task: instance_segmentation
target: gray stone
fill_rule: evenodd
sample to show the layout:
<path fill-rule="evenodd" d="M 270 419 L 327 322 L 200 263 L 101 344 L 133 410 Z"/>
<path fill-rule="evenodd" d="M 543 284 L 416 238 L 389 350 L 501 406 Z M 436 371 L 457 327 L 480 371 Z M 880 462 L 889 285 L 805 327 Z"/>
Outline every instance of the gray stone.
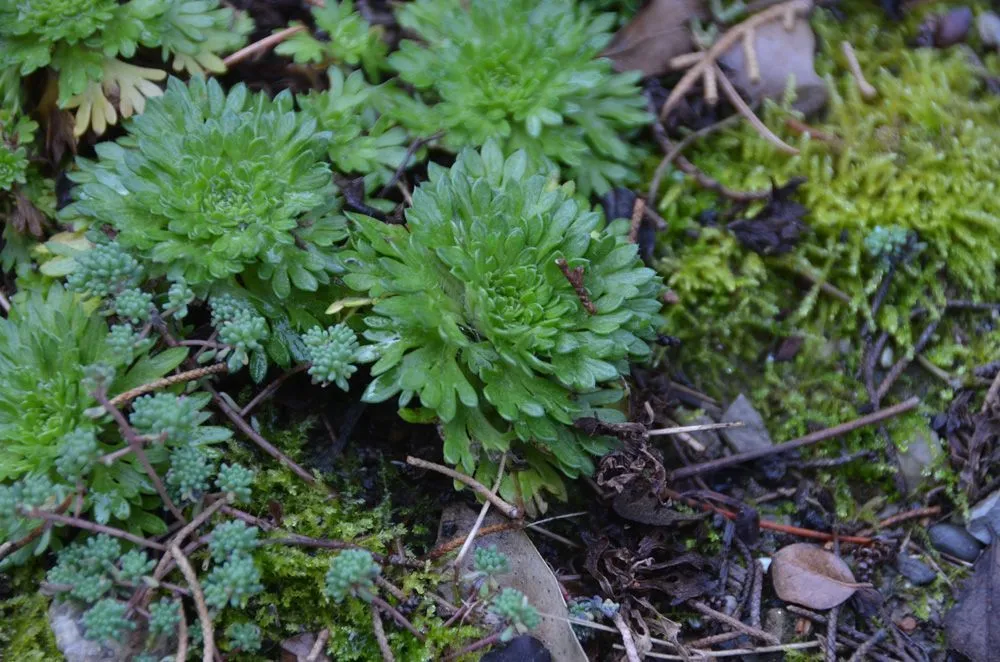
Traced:
<path fill-rule="evenodd" d="M 976 504 L 970 509 L 969 522 L 966 527 L 969 532 L 985 545 L 989 545 L 993 539 L 991 531 L 1000 533 L 1000 490 L 997 490 Z"/>
<path fill-rule="evenodd" d="M 771 21 L 758 26 L 754 31 L 754 49 L 759 63 L 760 77 L 758 81 L 751 81 L 743 45 L 740 41 L 718 59 L 731 72 L 730 77 L 734 85 L 748 94 L 755 103 L 767 98 L 780 100 L 785 94 L 789 79 L 794 77 L 795 97 L 794 108 L 807 115 L 814 113 L 824 106 L 828 97 L 827 87 L 814 68 L 815 37 L 807 18 L 797 18 L 791 30 L 785 30 L 784 21 Z"/>
<path fill-rule="evenodd" d="M 976 22 L 977 29 L 984 46 L 995 48 L 1000 46 L 1000 18 L 994 12 L 984 12 L 979 15 Z"/>
<path fill-rule="evenodd" d="M 68 601 L 53 601 L 49 611 L 49 622 L 55 637 L 57 646 L 64 656 L 67 662 L 127 662 L 132 660 L 144 651 L 147 636 L 143 621 L 124 642 L 113 642 L 99 643 L 85 639 L 82 617 L 85 610 L 78 605 Z M 162 657 L 170 655 L 176 650 L 176 643 L 164 637 L 159 637 L 151 653 Z"/>
<path fill-rule="evenodd" d="M 933 582 L 937 575 L 935 571 L 929 566 L 918 559 L 903 553 L 899 553 L 896 559 L 896 567 L 900 574 L 910 581 L 914 586 L 922 586 L 927 585 Z"/>
<path fill-rule="evenodd" d="M 785 608 L 772 608 L 765 611 L 763 620 L 764 630 L 770 634 L 776 637 L 781 641 L 786 641 L 788 635 L 793 626 L 794 619 Z"/>
<path fill-rule="evenodd" d="M 898 457 L 900 470 L 907 492 L 912 494 L 924 480 L 923 470 L 931 465 L 941 453 L 941 440 L 932 430 L 926 429 L 907 441 L 905 450 L 901 450 Z"/>
<path fill-rule="evenodd" d="M 927 532 L 933 547 L 940 552 L 945 553 L 965 561 L 972 562 L 978 558 L 983 546 L 978 539 L 973 536 L 962 527 L 948 523 L 943 523 L 932 526 Z"/>
<path fill-rule="evenodd" d="M 725 429 L 722 430 L 722 436 L 734 453 L 740 453 L 773 447 L 773 442 L 764 424 L 763 419 L 744 395 L 740 394 L 738 398 L 731 404 L 722 417 L 721 422 L 743 422 L 744 426 Z"/>

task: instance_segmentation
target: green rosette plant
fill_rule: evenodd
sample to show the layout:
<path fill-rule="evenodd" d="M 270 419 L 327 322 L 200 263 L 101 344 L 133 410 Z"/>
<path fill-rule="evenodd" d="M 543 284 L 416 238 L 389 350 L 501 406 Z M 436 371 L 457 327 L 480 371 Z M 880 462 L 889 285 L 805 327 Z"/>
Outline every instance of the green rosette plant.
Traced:
<path fill-rule="evenodd" d="M 97 145 L 98 162 L 81 159 L 69 215 L 114 228 L 119 244 L 145 261 L 152 277 L 167 275 L 198 290 L 239 276 L 243 285 L 264 284 L 280 300 L 295 290 L 311 292 L 330 281 L 330 274 L 337 269 L 331 247 L 345 236 L 343 219 L 334 214 L 335 195 L 329 168 L 324 159 L 329 133 L 317 131 L 316 122 L 295 112 L 291 94 L 285 91 L 272 100 L 261 94 L 251 94 L 242 83 L 225 93 L 217 81 L 195 77 L 187 84 L 171 78 L 164 96 L 150 103 L 148 110 L 129 125 L 128 135 L 117 142 Z"/>
<path fill-rule="evenodd" d="M 130 530 L 160 532 L 166 530 L 161 520 L 145 511 L 147 495 L 155 495 L 152 484 L 134 457 L 123 457 L 109 466 L 96 461 L 98 455 L 109 453 L 125 445 L 106 417 L 93 417 L 91 410 L 98 405 L 91 392 L 90 366 L 102 366 L 105 372 L 115 375 L 106 387 L 111 396 L 164 376 L 183 361 L 187 353 L 182 347 L 151 354 L 148 347 L 126 357 L 107 341 L 110 334 L 106 320 L 96 313 L 96 300 L 86 302 L 54 283 L 46 295 L 35 291 L 12 307 L 9 318 L 0 319 L 0 486 L 12 485 L 19 480 L 41 476 L 72 487 L 81 482 L 87 489 L 84 507 L 98 522 L 127 521 Z M 151 460 L 158 464 L 164 454 L 155 447 L 150 449 Z"/>
<path fill-rule="evenodd" d="M 403 410 L 409 420 L 438 421 L 443 436 L 445 460 L 489 483 L 501 452 L 513 451 L 528 467 L 505 479 L 500 492 L 506 495 L 540 496 L 543 490 L 562 497 L 565 493 L 560 474 L 573 477 L 593 471 L 592 457 L 609 449 L 609 439 L 586 436 L 573 428 L 574 419 L 592 415 L 608 421 L 623 420 L 620 411 L 603 407 L 620 400 L 629 362 L 647 357 L 659 323 L 661 283 L 654 271 L 642 266 L 624 218 L 605 225 L 599 212 L 587 210 L 573 195 L 572 184 L 561 186 L 528 166 L 529 159 L 522 150 L 505 159 L 497 143 L 491 141 L 480 152 L 465 149 L 450 170 L 431 163 L 428 180 L 414 191 L 407 227 L 387 225 L 357 215 L 352 250 L 344 252 L 345 283 L 375 299 L 364 336 L 370 343 L 359 354 L 359 360 L 374 360 L 372 381 L 362 397 L 372 403 L 398 396 L 402 408 L 419 399 L 421 408 Z M 582 284 L 590 295 L 584 303 L 562 270 L 583 269 Z"/>
<path fill-rule="evenodd" d="M 395 114 L 401 123 L 425 135 L 444 129 L 443 145 L 453 149 L 483 145 L 488 138 L 502 139 L 506 152 L 524 148 L 535 163 L 553 163 L 567 168 L 566 179 L 574 179 L 584 194 L 592 190 L 600 194 L 634 178 L 633 166 L 642 154 L 618 135 L 631 132 L 650 121 L 635 73 L 615 74 L 609 60 L 597 57 L 612 36 L 613 14 L 596 15 L 572 0 L 471 0 L 419 0 L 401 6 L 398 12 L 399 23 L 420 37 L 420 41 L 404 40 L 389 60 L 391 66 L 431 104 L 428 108 L 399 95 Z"/>
<path fill-rule="evenodd" d="M 159 95 L 161 91 L 156 83 L 167 76 L 162 69 L 136 66 L 123 61 L 133 57 L 139 48 L 159 48 L 164 62 L 171 60 L 174 70 L 195 73 L 226 71 L 219 54 L 240 48 L 254 25 L 245 14 L 223 6 L 215 0 L 40 0 L 0 0 L 0 70 L 14 70 L 22 77 L 47 66 L 55 75 L 58 107 L 77 108 L 75 132 L 78 136 L 92 126 L 97 134 L 103 133 L 107 125 L 116 123 L 119 115 L 126 117 L 142 112 L 147 99 Z"/>

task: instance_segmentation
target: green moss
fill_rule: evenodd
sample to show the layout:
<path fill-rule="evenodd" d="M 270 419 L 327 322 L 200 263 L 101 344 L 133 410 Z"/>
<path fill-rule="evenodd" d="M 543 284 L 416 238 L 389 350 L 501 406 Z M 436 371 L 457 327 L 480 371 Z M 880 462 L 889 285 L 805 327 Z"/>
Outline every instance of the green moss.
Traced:
<path fill-rule="evenodd" d="M 962 50 L 911 49 L 904 44 L 920 20 L 914 17 L 905 29 L 882 30 L 875 8 L 850 7 L 848 24 L 838 24 L 827 12 L 819 11 L 813 23 L 821 44 L 816 68 L 827 77 L 831 97 L 824 120 L 810 120 L 818 129 L 841 138 L 840 147 L 789 132 L 783 122 L 793 112 L 771 103 L 763 112 L 766 123 L 802 153 L 792 157 L 778 152 L 745 124 L 698 142 L 690 157 L 703 171 L 734 189 L 753 190 L 805 176 L 798 198 L 811 210 L 807 220 L 813 231 L 791 255 L 762 258 L 741 247 L 726 230 L 700 227 L 698 214 L 719 204 L 718 199 L 675 173 L 657 207 L 672 223 L 662 236 L 660 269 L 682 302 L 668 310 L 670 332 L 693 345 L 682 357 L 682 366 L 701 376 L 710 391 L 719 386 L 732 356 L 755 362 L 766 356 L 775 338 L 793 332 L 824 338 L 855 336 L 867 319 L 871 299 L 886 266 L 865 251 L 864 238 L 877 227 L 897 226 L 916 232 L 927 248 L 898 272 L 874 327 L 889 332 L 900 347 L 910 347 L 927 319 L 910 322 L 910 309 L 919 306 L 937 310 L 946 298 L 940 275 L 965 298 L 988 297 L 997 285 L 996 264 L 1000 242 L 1000 196 L 996 195 L 995 173 L 1000 165 L 1000 130 L 994 120 L 1000 108 L 1000 98 L 988 92 Z M 846 38 L 854 44 L 866 75 L 880 93 L 874 101 L 864 102 L 843 63 L 838 44 Z M 817 290 L 801 291 L 802 272 L 831 283 L 851 297 L 848 304 Z M 986 58 L 988 69 L 997 69 L 996 58 Z"/>
<path fill-rule="evenodd" d="M 62 659 L 62 655 L 57 648 L 54 636 L 48 624 L 48 611 L 50 599 L 37 592 L 37 586 L 44 577 L 44 571 L 40 568 L 21 567 L 14 569 L 9 577 L 11 598 L 0 601 L 0 649 L 3 653 L 3 658 L 27 662 L 42 662 L 46 660 Z"/>

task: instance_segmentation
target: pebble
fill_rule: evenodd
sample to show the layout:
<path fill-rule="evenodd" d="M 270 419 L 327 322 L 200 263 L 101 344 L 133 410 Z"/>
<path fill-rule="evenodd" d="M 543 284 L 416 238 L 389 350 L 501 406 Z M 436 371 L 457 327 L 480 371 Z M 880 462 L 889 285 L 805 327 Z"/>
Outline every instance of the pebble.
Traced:
<path fill-rule="evenodd" d="M 529 635 L 522 635 L 512 639 L 502 648 L 494 648 L 481 658 L 482 662 L 551 662 L 552 655 L 539 640 Z"/>
<path fill-rule="evenodd" d="M 937 575 L 935 571 L 929 566 L 918 559 L 906 554 L 901 553 L 896 556 L 896 567 L 900 574 L 910 581 L 914 586 L 924 586 L 933 582 Z"/>
<path fill-rule="evenodd" d="M 983 546 L 978 540 L 963 528 L 950 523 L 943 523 L 932 526 L 927 532 L 933 547 L 940 552 L 945 553 L 965 561 L 972 562 L 977 559 Z"/>
<path fill-rule="evenodd" d="M 970 509 L 967 527 L 968 531 L 985 545 L 991 544 L 993 537 L 993 531 L 1000 532 L 1000 490 L 997 490 L 976 504 Z"/>
<path fill-rule="evenodd" d="M 934 40 L 935 45 L 940 48 L 948 47 L 963 42 L 967 37 L 973 22 L 973 13 L 969 7 L 959 7 L 949 11 L 939 19 Z"/>
<path fill-rule="evenodd" d="M 977 19 L 977 29 L 984 46 L 995 48 L 1000 46 L 1000 18 L 994 12 L 983 12 Z"/>

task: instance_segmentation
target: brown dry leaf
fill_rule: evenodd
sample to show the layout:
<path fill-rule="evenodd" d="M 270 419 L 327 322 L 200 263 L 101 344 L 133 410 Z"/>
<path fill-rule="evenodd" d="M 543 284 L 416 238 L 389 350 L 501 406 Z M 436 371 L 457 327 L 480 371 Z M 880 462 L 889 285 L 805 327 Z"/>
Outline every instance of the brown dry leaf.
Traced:
<path fill-rule="evenodd" d="M 806 543 L 798 543 L 784 547 L 774 554 L 771 566 L 772 581 L 779 598 L 811 609 L 822 610 L 830 609 L 846 601 L 860 588 L 870 588 L 871 584 L 856 582 L 850 569 L 843 560 L 819 546 Z"/>
<path fill-rule="evenodd" d="M 965 590 L 958 603 L 945 617 L 945 629 L 950 647 L 961 653 L 974 662 L 985 662 L 996 659 L 996 654 L 1000 649 L 1000 546 L 995 541 L 976 563 L 973 576 L 965 585 Z"/>
<path fill-rule="evenodd" d="M 705 18 L 707 14 L 701 0 L 651 0 L 634 18 L 617 33 L 602 55 L 612 60 L 617 71 L 640 70 L 646 77 L 662 75 L 671 71 L 669 63 L 672 58 L 695 50 L 689 27 L 690 18 Z"/>

